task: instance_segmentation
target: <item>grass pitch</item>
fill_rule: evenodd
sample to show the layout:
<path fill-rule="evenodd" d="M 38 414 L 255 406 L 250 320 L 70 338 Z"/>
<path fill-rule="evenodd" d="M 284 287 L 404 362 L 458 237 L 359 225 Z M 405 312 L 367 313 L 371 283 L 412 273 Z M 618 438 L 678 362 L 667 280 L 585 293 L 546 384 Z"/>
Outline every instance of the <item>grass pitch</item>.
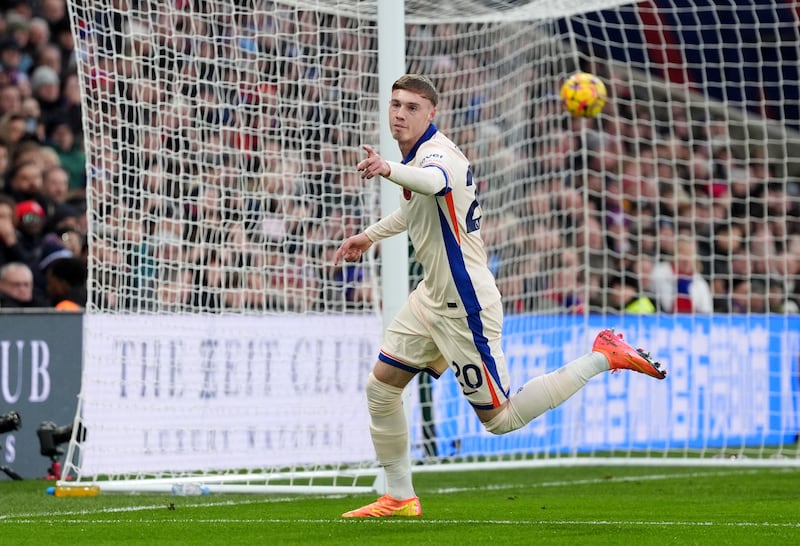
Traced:
<path fill-rule="evenodd" d="M 353 520 L 340 518 L 340 513 L 374 500 L 375 496 L 289 497 L 214 494 L 200 497 L 108 494 L 84 498 L 57 498 L 44 493 L 52 481 L 0 481 L 0 543 L 9 545 L 74 544 L 271 544 L 488 545 L 595 544 L 646 545 L 685 544 L 800 545 L 800 469 L 606 467 L 555 468 L 451 473 L 422 473 L 414 478 L 423 508 L 422 519 Z"/>

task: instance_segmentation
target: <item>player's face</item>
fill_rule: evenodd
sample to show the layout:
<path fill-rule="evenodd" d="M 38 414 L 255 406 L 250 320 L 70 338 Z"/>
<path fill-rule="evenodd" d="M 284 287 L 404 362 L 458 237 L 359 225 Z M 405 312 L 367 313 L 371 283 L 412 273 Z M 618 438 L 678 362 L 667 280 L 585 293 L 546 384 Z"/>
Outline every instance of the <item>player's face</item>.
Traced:
<path fill-rule="evenodd" d="M 396 89 L 392 93 L 389 109 L 389 117 L 390 129 L 393 137 L 398 143 L 404 154 L 409 151 L 426 130 L 434 118 L 435 108 L 430 100 L 408 90 Z"/>

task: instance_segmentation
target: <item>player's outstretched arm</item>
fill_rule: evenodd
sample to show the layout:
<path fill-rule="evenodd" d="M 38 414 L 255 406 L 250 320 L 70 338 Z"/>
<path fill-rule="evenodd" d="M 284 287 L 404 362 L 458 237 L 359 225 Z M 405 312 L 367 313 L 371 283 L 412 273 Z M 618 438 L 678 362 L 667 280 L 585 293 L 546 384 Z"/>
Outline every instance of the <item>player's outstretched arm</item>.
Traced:
<path fill-rule="evenodd" d="M 362 178 L 370 179 L 376 176 L 381 176 L 411 191 L 424 195 L 434 195 L 446 187 L 447 182 L 442 168 L 426 168 L 414 167 L 395 162 L 385 161 L 371 146 L 365 145 L 361 147 L 367 152 L 367 158 L 361 161 L 357 166 Z"/>

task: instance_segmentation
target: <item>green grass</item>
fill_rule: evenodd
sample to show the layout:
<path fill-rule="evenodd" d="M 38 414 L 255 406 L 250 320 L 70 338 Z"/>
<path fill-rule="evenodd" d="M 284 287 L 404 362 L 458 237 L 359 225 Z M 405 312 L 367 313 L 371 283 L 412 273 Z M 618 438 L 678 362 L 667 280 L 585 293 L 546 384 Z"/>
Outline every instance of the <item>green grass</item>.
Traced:
<path fill-rule="evenodd" d="M 108 494 L 86 498 L 57 498 L 44 494 L 51 481 L 0 481 L 0 543 L 12 545 L 71 543 L 82 544 L 277 544 L 482 545 L 601 544 L 605 545 L 728 544 L 800 545 L 800 469 L 604 467 L 577 467 L 454 473 L 422 473 L 414 478 L 423 506 L 422 519 L 343 520 L 340 513 L 375 499 L 371 496 L 310 497 L 306 496 L 214 495 L 199 497 Z"/>

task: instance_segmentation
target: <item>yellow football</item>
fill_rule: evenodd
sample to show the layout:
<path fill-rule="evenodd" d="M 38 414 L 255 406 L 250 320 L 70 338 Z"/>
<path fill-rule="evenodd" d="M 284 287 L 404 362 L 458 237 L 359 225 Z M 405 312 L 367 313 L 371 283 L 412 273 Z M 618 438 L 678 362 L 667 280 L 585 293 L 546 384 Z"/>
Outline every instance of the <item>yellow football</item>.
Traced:
<path fill-rule="evenodd" d="M 601 112 L 606 103 L 607 97 L 607 88 L 601 79 L 591 73 L 580 72 L 572 75 L 563 82 L 560 92 L 560 96 L 564 109 L 572 115 L 579 117 L 595 117 Z"/>

